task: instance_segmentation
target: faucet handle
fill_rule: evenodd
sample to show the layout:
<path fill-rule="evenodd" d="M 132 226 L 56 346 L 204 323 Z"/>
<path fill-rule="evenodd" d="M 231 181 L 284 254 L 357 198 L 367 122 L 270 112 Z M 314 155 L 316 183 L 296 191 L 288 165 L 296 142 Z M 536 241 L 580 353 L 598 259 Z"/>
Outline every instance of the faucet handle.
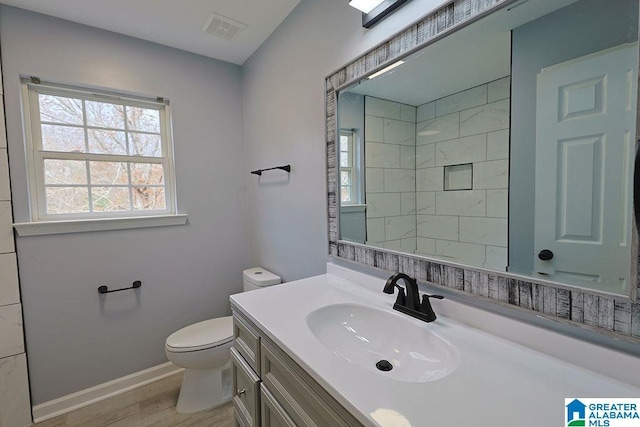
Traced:
<path fill-rule="evenodd" d="M 434 321 L 437 317 L 430 303 L 429 299 L 432 298 L 440 299 L 444 299 L 444 297 L 440 295 L 432 295 L 424 294 L 420 306 L 420 312 L 426 315 L 425 321 L 430 322 Z"/>

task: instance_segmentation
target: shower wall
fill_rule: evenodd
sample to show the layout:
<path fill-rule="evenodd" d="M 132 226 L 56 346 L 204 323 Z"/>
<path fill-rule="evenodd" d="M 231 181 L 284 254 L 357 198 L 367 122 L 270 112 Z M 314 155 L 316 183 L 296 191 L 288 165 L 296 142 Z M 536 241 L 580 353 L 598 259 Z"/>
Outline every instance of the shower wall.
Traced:
<path fill-rule="evenodd" d="M 367 245 L 413 253 L 416 249 L 416 134 L 416 107 L 373 97 L 365 96 L 365 111 L 366 206 Z"/>
<path fill-rule="evenodd" d="M 457 262 L 502 270 L 507 266 L 507 214 L 509 135 L 510 77 L 504 77 L 422 105 L 417 108 L 416 147 L 416 208 L 417 220 L 416 253 L 435 256 Z"/>

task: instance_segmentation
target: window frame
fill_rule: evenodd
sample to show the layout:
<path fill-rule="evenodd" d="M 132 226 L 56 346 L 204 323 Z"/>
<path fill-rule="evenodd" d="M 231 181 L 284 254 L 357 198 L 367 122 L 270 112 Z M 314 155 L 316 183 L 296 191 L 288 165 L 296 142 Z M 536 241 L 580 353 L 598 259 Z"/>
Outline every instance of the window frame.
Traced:
<path fill-rule="evenodd" d="M 344 152 L 341 148 L 341 140 L 338 147 L 339 177 L 338 176 L 340 192 L 340 205 L 345 206 L 354 205 L 359 203 L 359 185 L 358 156 L 356 150 L 356 132 L 350 129 L 340 129 L 339 136 L 340 140 L 345 135 L 348 139 L 348 145 L 349 145 L 347 153 L 349 154 L 350 162 L 350 166 L 344 168 L 341 164 L 341 154 Z M 342 171 L 349 171 L 351 175 L 351 186 L 343 186 L 341 176 Z M 342 201 L 342 187 L 351 187 L 351 201 Z"/>
<path fill-rule="evenodd" d="M 161 98 L 154 99 L 125 95 L 114 90 L 99 90 L 41 82 L 32 78 L 22 78 L 22 92 L 26 161 L 27 165 L 29 206 L 31 221 L 35 223 L 77 221 L 95 221 L 108 219 L 145 218 L 156 218 L 177 215 L 177 204 L 173 145 L 171 127 L 171 114 L 169 102 Z M 111 103 L 132 107 L 151 109 L 159 111 L 161 157 L 110 154 L 76 153 L 43 150 L 42 130 L 38 94 L 79 98 L 83 100 Z M 133 210 L 108 212 L 91 210 L 91 202 L 89 212 L 77 213 L 47 214 L 44 159 L 96 161 L 113 161 L 130 163 L 161 164 L 163 168 L 165 209 L 161 210 Z M 84 131 L 88 128 L 85 115 L 85 122 L 80 126 Z M 87 184 L 88 193 L 92 186 L 88 177 Z M 129 180 L 127 188 L 134 188 Z"/>

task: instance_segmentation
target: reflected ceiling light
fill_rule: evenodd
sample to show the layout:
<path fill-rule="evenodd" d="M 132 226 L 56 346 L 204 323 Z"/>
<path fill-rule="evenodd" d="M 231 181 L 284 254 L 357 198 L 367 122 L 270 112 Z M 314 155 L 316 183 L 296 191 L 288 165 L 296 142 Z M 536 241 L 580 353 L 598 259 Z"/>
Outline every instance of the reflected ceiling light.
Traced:
<path fill-rule="evenodd" d="M 357 9 L 366 14 L 370 12 L 379 5 L 385 1 L 383 0 L 350 0 L 349 5 Z"/>
<path fill-rule="evenodd" d="M 372 79 L 381 75 L 405 63 L 405 62 L 401 60 L 396 62 L 369 76 L 368 75 L 368 79 Z"/>

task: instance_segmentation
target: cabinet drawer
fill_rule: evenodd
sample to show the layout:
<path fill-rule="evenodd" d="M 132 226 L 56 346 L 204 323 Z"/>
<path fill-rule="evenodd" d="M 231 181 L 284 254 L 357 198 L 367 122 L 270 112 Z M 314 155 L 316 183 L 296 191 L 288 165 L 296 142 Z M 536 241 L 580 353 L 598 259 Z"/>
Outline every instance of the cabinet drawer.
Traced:
<path fill-rule="evenodd" d="M 248 322 L 241 319 L 237 313 L 234 313 L 233 320 L 234 328 L 234 345 L 237 350 L 258 375 L 260 375 L 260 342 L 258 333 L 248 324 Z"/>
<path fill-rule="evenodd" d="M 238 409 L 234 404 L 234 414 L 235 426 L 238 427 L 252 427 L 248 422 L 248 421 L 241 412 L 240 413 Z"/>
<path fill-rule="evenodd" d="M 259 426 L 259 387 L 260 379 L 233 346 L 231 349 L 232 367 L 232 375 L 234 391 L 233 404 L 237 422 L 241 426 L 246 427 Z"/>
<path fill-rule="evenodd" d="M 261 413 L 262 427 L 296 427 L 296 425 L 290 417 L 289 417 L 281 406 L 266 388 L 263 384 L 260 388 L 261 396 Z"/>
<path fill-rule="evenodd" d="M 263 386 L 269 391 L 297 426 L 360 426 L 361 424 L 356 420 L 316 382 L 282 351 L 263 339 L 261 345 L 261 365 Z"/>

